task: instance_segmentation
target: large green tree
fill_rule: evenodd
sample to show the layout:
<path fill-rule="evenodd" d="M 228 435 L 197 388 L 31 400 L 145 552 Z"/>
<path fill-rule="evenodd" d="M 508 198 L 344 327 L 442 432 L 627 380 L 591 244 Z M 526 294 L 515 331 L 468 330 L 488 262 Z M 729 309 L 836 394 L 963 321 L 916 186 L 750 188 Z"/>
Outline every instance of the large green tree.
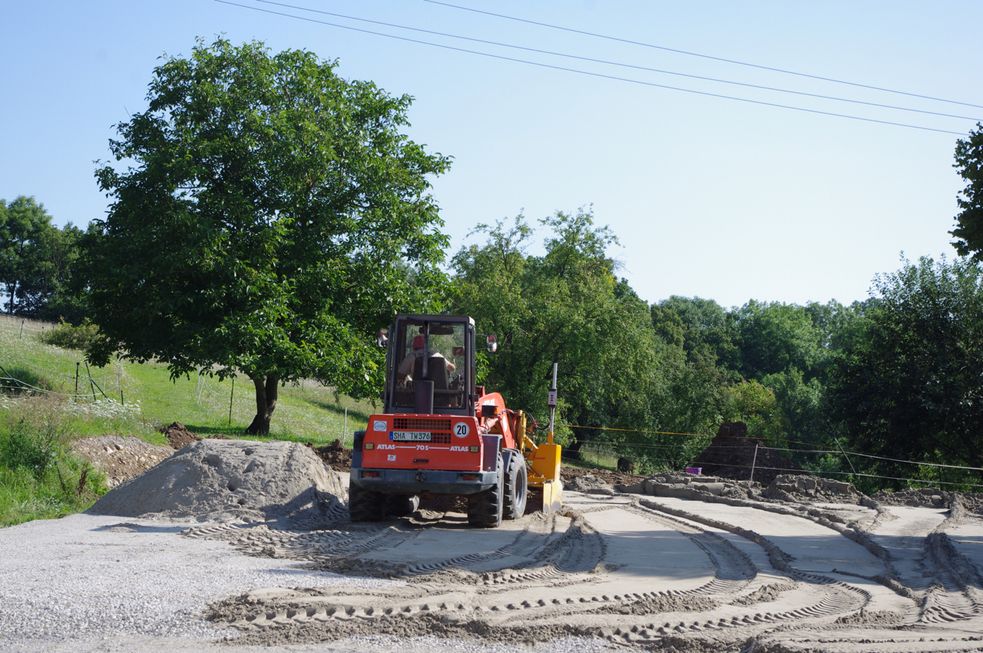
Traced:
<path fill-rule="evenodd" d="M 565 440 L 572 455 L 587 441 L 631 449 L 637 458 L 648 457 L 655 451 L 642 435 L 594 428 L 599 426 L 638 429 L 676 428 L 687 410 L 676 410 L 671 395 L 683 389 L 685 352 L 662 341 L 653 329 L 648 305 L 616 273 L 616 264 L 607 251 L 616 241 L 609 229 L 595 224 L 593 214 L 584 210 L 572 214 L 560 212 L 541 221 L 545 234 L 543 254 L 534 256 L 527 251 L 534 230 L 522 218 L 479 229 L 487 241 L 462 249 L 453 259 L 452 307 L 475 317 L 481 330 L 498 334 L 500 351 L 484 361 L 488 386 L 504 393 L 511 404 L 543 417 L 552 362 L 559 363 L 561 391 L 561 419 L 564 425 L 577 425 Z"/>
<path fill-rule="evenodd" d="M 247 432 L 268 433 L 280 383 L 311 376 L 357 396 L 377 392 L 381 382 L 381 355 L 371 338 L 397 309 L 431 310 L 447 240 L 430 189 L 430 178 L 448 168 L 448 158 L 427 152 L 404 134 L 411 97 L 390 95 L 370 82 L 345 80 L 336 73 L 336 62 L 323 61 L 311 52 L 291 50 L 273 54 L 259 42 L 234 45 L 221 38 L 210 45 L 199 42 L 189 57 L 170 57 L 154 70 L 145 109 L 117 127 L 119 137 L 109 143 L 116 165 L 105 165 L 96 172 L 100 186 L 113 199 L 110 211 L 86 249 L 88 306 L 104 337 L 89 355 L 103 363 L 115 352 L 139 360 L 154 358 L 167 362 L 174 376 L 200 369 L 223 376 L 241 372 L 253 381 L 257 412 Z"/>
<path fill-rule="evenodd" d="M 957 225 L 951 233 L 956 239 L 953 244 L 961 255 L 971 254 L 979 260 L 983 260 L 983 125 L 978 123 L 975 131 L 971 131 L 967 138 L 958 140 L 956 145 L 954 166 L 966 183 L 957 200 L 960 211 L 956 218 Z"/>

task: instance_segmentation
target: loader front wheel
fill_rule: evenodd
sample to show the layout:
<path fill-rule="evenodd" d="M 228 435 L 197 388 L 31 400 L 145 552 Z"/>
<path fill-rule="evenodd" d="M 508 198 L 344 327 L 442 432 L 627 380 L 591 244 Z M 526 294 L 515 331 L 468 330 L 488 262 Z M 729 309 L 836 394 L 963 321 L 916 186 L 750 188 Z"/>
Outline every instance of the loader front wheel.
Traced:
<path fill-rule="evenodd" d="M 497 463 L 498 479 L 496 486 L 482 492 L 468 496 L 468 524 L 473 527 L 492 528 L 500 526 L 503 518 L 504 510 L 505 474 L 503 455 L 499 451 Z"/>
<path fill-rule="evenodd" d="M 349 490 L 349 505 L 350 521 L 355 522 L 367 522 L 380 521 L 384 518 L 385 496 L 378 492 L 363 489 L 351 483 Z"/>
<path fill-rule="evenodd" d="M 519 519 L 524 515 L 527 501 L 527 471 L 524 459 L 521 453 L 517 451 L 511 451 L 511 455 L 509 455 L 505 475 L 504 502 L 504 518 L 511 520 Z"/>

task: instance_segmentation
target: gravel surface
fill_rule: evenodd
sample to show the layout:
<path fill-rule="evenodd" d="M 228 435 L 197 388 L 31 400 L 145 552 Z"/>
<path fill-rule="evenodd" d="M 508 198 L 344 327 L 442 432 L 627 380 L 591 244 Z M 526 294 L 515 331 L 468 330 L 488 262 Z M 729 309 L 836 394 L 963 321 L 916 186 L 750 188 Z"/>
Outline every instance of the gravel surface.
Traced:
<path fill-rule="evenodd" d="M 352 577 L 305 570 L 299 562 L 241 555 L 224 542 L 182 537 L 186 524 L 89 515 L 76 515 L 57 520 L 44 520 L 0 530 L 0 642 L 2 650 L 47 650 L 56 642 L 73 642 L 72 650 L 78 650 L 80 641 L 89 640 L 111 649 L 135 635 L 193 642 L 221 638 L 225 633 L 203 619 L 200 612 L 209 601 L 259 587 L 301 585 L 307 587 L 327 587 L 355 593 L 365 589 L 401 585 L 393 581 Z"/>
<path fill-rule="evenodd" d="M 635 484 L 636 495 L 612 491 L 608 480 L 581 473 L 565 492 L 562 512 L 529 514 L 490 530 L 466 529 L 466 516 L 453 506 L 372 524 L 351 524 L 343 503 L 347 488 L 345 476 L 327 468 L 311 450 L 292 443 L 204 442 L 192 444 L 138 478 L 107 494 L 92 513 L 0 529 L 0 651 L 311 651 L 500 653 L 518 651 L 566 653 L 622 649 L 708 653 L 726 650 L 864 652 L 982 650 L 983 636 L 983 521 L 958 499 L 943 507 L 882 506 L 839 484 L 823 485 L 801 476 L 776 481 L 777 497 L 764 502 L 750 483 L 702 476 L 660 475 Z"/>

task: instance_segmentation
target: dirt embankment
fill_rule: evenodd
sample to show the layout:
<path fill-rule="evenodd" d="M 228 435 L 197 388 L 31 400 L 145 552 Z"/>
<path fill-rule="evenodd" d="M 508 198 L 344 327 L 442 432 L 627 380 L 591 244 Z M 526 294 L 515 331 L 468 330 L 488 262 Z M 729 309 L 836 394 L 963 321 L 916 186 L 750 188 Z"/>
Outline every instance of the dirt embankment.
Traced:
<path fill-rule="evenodd" d="M 114 488 L 139 475 L 170 457 L 174 452 L 173 448 L 151 445 L 133 436 L 117 436 L 113 435 L 78 439 L 71 443 L 72 451 L 106 476 L 109 487 Z"/>

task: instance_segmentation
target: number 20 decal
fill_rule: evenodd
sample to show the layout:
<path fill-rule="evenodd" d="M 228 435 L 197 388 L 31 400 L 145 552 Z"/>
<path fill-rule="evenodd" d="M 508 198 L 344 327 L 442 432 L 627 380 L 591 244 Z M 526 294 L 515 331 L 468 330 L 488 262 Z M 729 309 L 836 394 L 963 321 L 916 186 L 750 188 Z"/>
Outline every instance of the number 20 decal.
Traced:
<path fill-rule="evenodd" d="M 457 423 L 454 427 L 454 433 L 456 437 L 460 438 L 464 438 L 468 436 L 470 432 L 470 428 L 468 424 L 463 422 L 461 423 Z"/>

